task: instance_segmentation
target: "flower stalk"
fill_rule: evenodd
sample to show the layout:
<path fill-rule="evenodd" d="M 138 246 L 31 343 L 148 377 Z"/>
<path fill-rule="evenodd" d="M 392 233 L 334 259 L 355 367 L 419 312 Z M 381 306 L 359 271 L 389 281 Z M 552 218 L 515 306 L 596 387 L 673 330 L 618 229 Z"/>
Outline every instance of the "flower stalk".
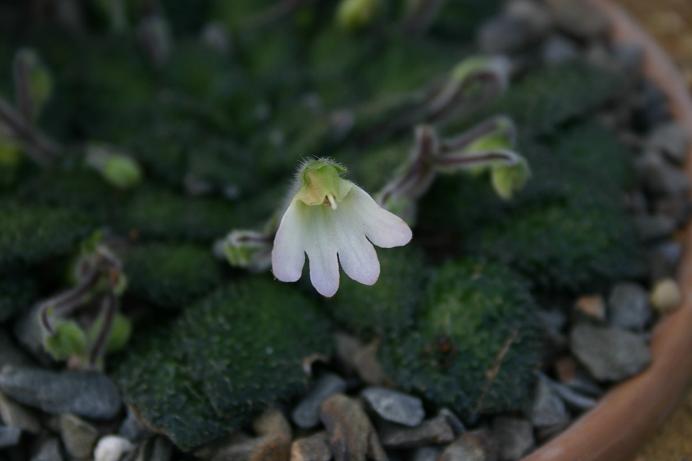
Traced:
<path fill-rule="evenodd" d="M 39 304 L 37 314 L 43 337 L 43 347 L 55 360 L 67 360 L 71 367 L 93 369 L 102 367 L 106 351 L 123 346 L 129 337 L 131 328 L 130 321 L 118 313 L 119 299 L 124 291 L 126 282 L 121 263 L 104 244 L 99 244 L 89 252 L 81 256 L 77 263 L 75 276 L 78 281 L 74 287 L 43 301 Z M 99 313 L 95 316 L 88 314 L 79 316 L 79 322 L 75 317 L 76 311 L 99 305 Z"/>

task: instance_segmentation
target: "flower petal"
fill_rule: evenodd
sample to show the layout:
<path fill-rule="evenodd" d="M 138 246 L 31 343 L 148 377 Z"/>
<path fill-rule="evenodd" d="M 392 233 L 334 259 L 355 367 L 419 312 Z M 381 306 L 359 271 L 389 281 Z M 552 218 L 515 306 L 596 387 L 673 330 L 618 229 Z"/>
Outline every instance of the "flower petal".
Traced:
<path fill-rule="evenodd" d="M 338 245 L 338 255 L 341 266 L 346 274 L 353 280 L 366 285 L 372 285 L 379 279 L 380 269 L 378 257 L 373 245 L 367 240 L 358 222 L 358 216 L 353 216 L 354 209 L 348 207 L 343 207 L 334 214 Z"/>
<path fill-rule="evenodd" d="M 304 212 L 300 209 L 301 205 L 297 201 L 293 201 L 286 210 L 282 218 L 274 240 L 272 252 L 272 272 L 277 279 L 284 282 L 295 282 L 301 277 L 305 259 L 305 252 L 303 238 L 306 231 L 306 226 Z"/>
<path fill-rule="evenodd" d="M 381 207 L 369 194 L 359 187 L 355 185 L 349 195 L 350 200 L 345 200 L 358 217 L 362 224 L 365 233 L 368 238 L 373 244 L 383 248 L 389 248 L 403 246 L 410 242 L 412 235 L 412 231 L 404 220 Z"/>
<path fill-rule="evenodd" d="M 337 243 L 335 237 L 333 218 L 330 214 L 336 212 L 330 208 L 319 206 L 309 208 L 310 229 L 305 241 L 308 256 L 311 282 L 317 291 L 325 297 L 331 297 L 337 292 L 339 285 L 339 267 L 337 255 Z"/>

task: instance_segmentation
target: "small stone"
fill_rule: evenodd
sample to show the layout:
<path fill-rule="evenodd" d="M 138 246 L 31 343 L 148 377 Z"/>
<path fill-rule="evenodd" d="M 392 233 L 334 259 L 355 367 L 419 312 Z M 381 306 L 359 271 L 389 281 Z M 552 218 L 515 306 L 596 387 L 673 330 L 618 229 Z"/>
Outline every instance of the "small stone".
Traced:
<path fill-rule="evenodd" d="M 329 461 L 332 456 L 328 441 L 328 437 L 326 432 L 322 431 L 307 437 L 301 438 L 294 441 L 291 448 L 291 456 L 290 461 Z"/>
<path fill-rule="evenodd" d="M 554 65 L 574 60 L 579 56 L 579 50 L 575 44 L 570 40 L 562 36 L 556 35 L 547 39 L 543 45 L 542 52 L 542 58 L 545 63 Z"/>
<path fill-rule="evenodd" d="M 439 415 L 434 418 L 425 421 L 415 428 L 408 428 L 395 425 L 387 425 L 380 431 L 382 444 L 387 448 L 399 449 L 400 448 L 411 448 L 434 444 L 444 444 L 452 442 L 456 435 L 445 415 Z"/>
<path fill-rule="evenodd" d="M 577 373 L 577 364 L 575 360 L 570 356 L 563 356 L 554 361 L 554 366 L 556 375 L 560 382 L 566 383 L 572 381 L 575 377 Z"/>
<path fill-rule="evenodd" d="M 128 408 L 127 414 L 118 431 L 118 434 L 134 443 L 141 441 L 151 435 L 151 432 L 145 428 L 132 411 Z"/>
<path fill-rule="evenodd" d="M 337 354 L 342 363 L 348 368 L 355 370 L 360 378 L 366 383 L 370 385 L 380 385 L 386 381 L 386 377 L 377 357 L 379 342 L 375 340 L 369 344 L 365 345 L 352 336 L 342 333 L 337 333 L 335 336 Z"/>
<path fill-rule="evenodd" d="M 590 377 L 585 373 L 580 372 L 573 380 L 568 383 L 565 383 L 569 388 L 581 394 L 592 397 L 596 398 L 600 398 L 604 394 L 604 390 Z"/>
<path fill-rule="evenodd" d="M 415 450 L 412 456 L 411 461 L 438 461 L 439 456 L 440 458 L 441 449 L 437 447 L 422 447 Z"/>
<path fill-rule="evenodd" d="M 683 249 L 681 243 L 674 240 L 670 240 L 661 243 L 652 248 L 649 253 L 649 268 L 652 279 L 657 280 L 672 277 L 675 273 L 683 253 Z"/>
<path fill-rule="evenodd" d="M 668 216 L 661 214 L 649 215 L 651 214 L 644 214 L 636 216 L 635 223 L 639 235 L 643 240 L 650 241 L 665 238 L 671 235 L 676 228 L 676 224 L 675 220 Z"/>
<path fill-rule="evenodd" d="M 630 332 L 610 327 L 602 327 L 583 323 L 577 325 L 572 331 L 570 337 L 571 350 L 580 362 L 586 367 L 593 377 L 600 381 L 618 381 L 629 377 L 640 372 L 650 363 L 651 357 L 649 348 L 644 337 Z"/>
<path fill-rule="evenodd" d="M 443 408 L 438 412 L 438 416 L 442 416 L 446 418 L 447 422 L 455 433 L 455 435 L 459 435 L 462 433 L 466 432 L 466 428 L 461 420 L 453 411 L 448 408 Z"/>
<path fill-rule="evenodd" d="M 316 427 L 319 423 L 319 409 L 321 404 L 325 399 L 334 394 L 343 392 L 346 388 L 346 383 L 342 378 L 335 374 L 331 373 L 325 373 L 316 381 L 308 393 L 298 404 L 294 409 L 291 415 L 293 422 L 299 427 L 305 429 Z"/>
<path fill-rule="evenodd" d="M 674 220 L 677 226 L 686 224 L 692 215 L 692 203 L 686 194 L 680 193 L 679 194 L 655 198 L 653 206 L 654 212 L 668 217 Z"/>
<path fill-rule="evenodd" d="M 676 167 L 669 164 L 663 160 L 661 156 L 651 152 L 647 152 L 635 162 L 638 174 L 647 190 L 654 195 L 668 197 L 685 195 L 689 189 L 689 179 L 683 171 Z"/>
<path fill-rule="evenodd" d="M 43 349 L 43 337 L 42 328 L 39 321 L 39 310 L 40 306 L 36 306 L 24 312 L 17 320 L 14 324 L 13 332 L 15 337 L 20 345 L 34 357 L 43 363 L 50 363 L 50 359 Z"/>
<path fill-rule="evenodd" d="M 241 433 L 232 435 L 221 447 L 217 446 L 213 454 L 205 453 L 202 451 L 195 453 L 197 457 L 204 459 L 211 459 L 211 461 L 288 461 L 290 454 L 290 440 L 286 441 L 282 436 L 278 438 L 270 436 L 257 437 L 253 438 Z"/>
<path fill-rule="evenodd" d="M 379 387 L 368 387 L 361 394 L 370 407 L 384 420 L 411 427 L 418 426 L 422 421 L 425 415 L 421 400 L 415 397 L 400 392 L 385 388 Z"/>
<path fill-rule="evenodd" d="M 565 384 L 551 382 L 554 391 L 571 409 L 579 411 L 586 411 L 596 406 L 597 402 L 595 399 L 581 394 Z"/>
<path fill-rule="evenodd" d="M 5 425 L 12 427 L 16 427 L 24 431 L 34 434 L 38 434 L 41 430 L 41 426 L 38 420 L 34 414 L 20 405 L 6 397 L 4 394 L 0 393 L 0 416 Z"/>
<path fill-rule="evenodd" d="M 506 4 L 505 12 L 508 16 L 524 22 L 530 29 L 535 36 L 543 36 L 552 28 L 552 19 L 549 13 L 539 4 L 532 0 L 514 0 Z"/>
<path fill-rule="evenodd" d="M 585 295 L 578 298 L 575 303 L 575 310 L 586 318 L 600 322 L 605 321 L 606 315 L 606 305 L 601 295 Z"/>
<path fill-rule="evenodd" d="M 620 328 L 638 331 L 643 330 L 651 317 L 651 310 L 649 306 L 648 293 L 643 287 L 635 283 L 625 282 L 614 286 L 610 293 L 608 304 L 609 304 L 609 317 L 611 325 Z"/>
<path fill-rule="evenodd" d="M 388 459 L 380 443 L 377 435 L 360 402 L 341 394 L 336 394 L 324 401 L 321 406 L 321 419 L 325 426 L 329 435 L 329 442 L 335 461 L 363 461 L 370 459 L 381 461 Z"/>
<path fill-rule="evenodd" d="M 646 145 L 650 149 L 661 153 L 670 161 L 677 165 L 684 165 L 688 152 L 689 140 L 685 129 L 675 122 L 662 124 L 655 128 L 647 138 Z"/>
<path fill-rule="evenodd" d="M 538 38 L 532 29 L 530 24 L 524 20 L 507 15 L 501 15 L 490 19 L 481 26 L 479 30 L 477 39 L 479 48 L 483 53 L 494 54 L 510 54 L 524 48 L 533 42 Z"/>
<path fill-rule="evenodd" d="M 539 429 L 546 429 L 552 431 L 558 431 L 567 426 L 570 420 L 570 417 L 564 403 L 554 391 L 547 378 L 541 376 L 537 384 L 534 400 L 530 413 L 530 419 L 533 425 Z"/>
<path fill-rule="evenodd" d="M 579 39 L 591 41 L 605 36 L 607 32 L 609 23 L 607 18 L 601 10 L 587 2 L 580 0 L 547 0 L 546 3 L 557 26 L 567 33 Z"/>
<path fill-rule="evenodd" d="M 671 312 L 677 309 L 680 305 L 682 301 L 682 296 L 678 284 L 672 279 L 663 279 L 656 283 L 652 291 L 650 300 L 653 307 L 659 312 L 663 314 Z"/>
<path fill-rule="evenodd" d="M 63 458 L 60 447 L 60 443 L 57 438 L 51 437 L 41 442 L 35 454 L 31 457 L 31 461 L 63 461 Z"/>
<path fill-rule="evenodd" d="M 60 431 L 61 437 L 67 452 L 73 458 L 81 459 L 90 457 L 93 449 L 98 437 L 98 430 L 88 423 L 74 415 L 68 414 L 60 416 Z"/>
<path fill-rule="evenodd" d="M 0 449 L 12 447 L 18 444 L 20 440 L 22 431 L 16 427 L 0 426 Z"/>
<path fill-rule="evenodd" d="M 108 435 L 99 440 L 94 451 L 94 461 L 119 461 L 126 455 L 133 451 L 135 447 L 130 441 L 122 437 L 112 435 Z"/>
<path fill-rule="evenodd" d="M 465 432 L 454 442 L 447 447 L 445 449 L 440 456 L 438 461 L 493 461 L 497 459 L 494 446 L 492 446 L 486 433 L 482 431 Z"/>
<path fill-rule="evenodd" d="M 87 371 L 72 371 L 56 372 L 37 368 L 21 367 L 5 367 L 0 373 L 0 390 L 15 400 L 26 405 L 38 408 L 50 414 L 71 413 L 88 418 L 99 420 L 107 420 L 116 416 L 120 410 L 122 403 L 118 390 L 112 381 L 102 373 Z"/>
<path fill-rule="evenodd" d="M 524 419 L 508 417 L 498 417 L 493 420 L 492 427 L 492 434 L 498 448 L 498 453 L 500 461 L 513 461 L 518 459 L 525 454 L 534 446 L 535 442 L 533 432 L 533 428 L 530 422 Z"/>
<path fill-rule="evenodd" d="M 136 456 L 133 461 L 169 461 L 172 459 L 173 449 L 172 445 L 165 437 L 152 437 L 147 439 L 138 447 Z"/>

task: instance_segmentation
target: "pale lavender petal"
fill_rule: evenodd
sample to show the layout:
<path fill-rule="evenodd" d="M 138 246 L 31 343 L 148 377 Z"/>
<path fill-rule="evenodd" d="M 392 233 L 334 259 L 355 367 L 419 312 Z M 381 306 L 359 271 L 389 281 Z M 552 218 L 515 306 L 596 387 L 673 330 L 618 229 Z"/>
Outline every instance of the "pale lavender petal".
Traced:
<path fill-rule="evenodd" d="M 283 215 L 276 234 L 272 251 L 272 272 L 277 279 L 284 282 L 295 282 L 301 277 L 305 259 L 305 249 L 303 241 L 303 237 L 306 231 L 305 213 L 301 208 L 302 205 L 296 202 L 292 202 Z"/>
<path fill-rule="evenodd" d="M 306 237 L 306 251 L 308 255 L 311 283 L 320 294 L 326 297 L 331 297 L 337 292 L 339 285 L 339 267 L 337 255 L 337 247 L 332 220 L 329 214 L 336 212 L 329 208 L 317 206 L 309 208 L 309 218 L 311 225 L 309 233 Z"/>
<path fill-rule="evenodd" d="M 405 221 L 392 213 L 379 206 L 372 197 L 359 187 L 354 185 L 353 189 L 349 194 L 349 200 L 345 200 L 358 218 L 367 237 L 373 244 L 383 248 L 389 248 L 403 246 L 409 243 L 412 237 L 412 231 Z"/>

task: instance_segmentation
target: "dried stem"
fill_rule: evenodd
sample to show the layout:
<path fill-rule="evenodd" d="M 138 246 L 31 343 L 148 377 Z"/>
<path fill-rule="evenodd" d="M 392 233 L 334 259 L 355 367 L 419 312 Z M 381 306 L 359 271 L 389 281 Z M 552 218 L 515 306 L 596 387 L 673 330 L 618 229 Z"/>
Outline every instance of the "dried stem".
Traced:
<path fill-rule="evenodd" d="M 0 97 L 0 122 L 7 126 L 13 136 L 21 142 L 24 146 L 28 155 L 37 163 L 45 166 L 58 155 L 60 148 L 56 143 L 41 133 L 34 127 L 4 99 Z"/>
<path fill-rule="evenodd" d="M 110 334 L 118 304 L 116 296 L 111 291 L 102 299 L 100 317 L 102 320 L 98 334 L 95 341 L 91 346 L 89 354 L 89 365 L 93 367 L 97 366 L 100 359 L 103 357 Z"/>

